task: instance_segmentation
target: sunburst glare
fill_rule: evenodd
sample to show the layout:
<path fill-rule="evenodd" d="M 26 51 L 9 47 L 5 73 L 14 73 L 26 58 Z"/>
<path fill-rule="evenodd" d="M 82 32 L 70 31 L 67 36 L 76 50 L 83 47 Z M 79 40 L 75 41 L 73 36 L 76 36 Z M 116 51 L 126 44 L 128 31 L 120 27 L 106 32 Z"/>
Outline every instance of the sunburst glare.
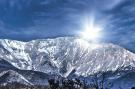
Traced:
<path fill-rule="evenodd" d="M 81 37 L 84 39 L 91 41 L 96 41 L 94 42 L 99 41 L 97 40 L 101 37 L 101 33 L 102 27 L 96 24 L 94 18 L 94 17 L 90 18 L 86 18 L 83 24 L 83 31 L 81 33 Z"/>

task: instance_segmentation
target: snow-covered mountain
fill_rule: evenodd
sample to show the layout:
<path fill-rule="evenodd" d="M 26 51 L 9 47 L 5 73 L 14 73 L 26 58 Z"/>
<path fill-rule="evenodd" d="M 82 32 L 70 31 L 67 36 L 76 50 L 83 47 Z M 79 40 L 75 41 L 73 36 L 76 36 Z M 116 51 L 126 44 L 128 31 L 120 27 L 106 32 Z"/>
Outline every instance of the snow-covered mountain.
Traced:
<path fill-rule="evenodd" d="M 43 72 L 41 73 L 50 74 L 55 74 L 67 77 L 73 70 L 75 75 L 82 76 L 88 76 L 95 73 L 102 71 L 115 71 L 121 69 L 127 70 L 131 70 L 134 69 L 135 65 L 135 54 L 117 45 L 116 45 L 109 43 L 92 43 L 82 39 L 74 37 L 58 37 L 60 38 L 50 39 L 43 39 L 33 40 L 28 42 L 14 41 L 16 40 L 1 39 L 0 42 L 0 70 L 4 70 L 1 68 L 6 68 L 6 70 L 12 68 L 16 68 L 21 71 L 21 70 Z M 19 72 L 15 73 L 16 72 L 9 70 L 11 71 L 9 71 L 5 73 L 10 73 L 11 77 L 14 72 L 17 76 L 21 76 L 21 80 L 28 82 L 27 79 L 29 79 L 30 78 L 24 79 L 26 78 L 18 73 Z"/>
<path fill-rule="evenodd" d="M 87 41 L 78 38 L 70 37 L 59 37 L 61 38 L 49 39 L 35 40 L 28 42 L 22 42 L 13 40 L 1 39 L 0 42 L 0 58 L 5 60 L 12 64 L 15 67 L 22 70 L 31 70 L 38 71 L 46 73 L 55 73 L 60 74 L 63 76 L 68 76 L 69 73 L 73 70 L 75 70 L 77 75 L 81 75 L 86 76 L 93 73 L 100 71 L 112 71 L 116 70 L 121 67 L 131 66 L 135 67 L 135 55 L 127 50 L 119 46 L 113 44 L 107 43 L 108 44 L 103 43 L 97 44 L 91 43 Z"/>

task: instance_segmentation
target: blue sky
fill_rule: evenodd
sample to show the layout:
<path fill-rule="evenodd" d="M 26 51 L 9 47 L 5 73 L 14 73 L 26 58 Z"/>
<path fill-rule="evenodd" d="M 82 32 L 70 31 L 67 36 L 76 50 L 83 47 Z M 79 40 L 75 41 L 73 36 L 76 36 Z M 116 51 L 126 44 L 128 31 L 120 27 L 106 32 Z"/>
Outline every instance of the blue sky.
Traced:
<path fill-rule="evenodd" d="M 130 50 L 135 52 L 135 47 L 134 49 L 135 41 L 135 17 L 134 19 L 135 13 L 135 1 L 133 0 L 0 0 L 0 38 L 3 39 L 3 38 L 10 39 L 21 40 L 26 41 L 36 39 L 46 38 L 50 37 L 67 36 L 75 36 L 79 34 L 77 33 L 82 31 L 82 27 L 81 27 L 83 22 L 84 16 L 94 14 L 95 19 L 95 23 L 99 24 L 104 25 L 103 33 L 104 33 L 102 40 L 104 42 L 109 42 L 117 44 L 122 46 Z"/>

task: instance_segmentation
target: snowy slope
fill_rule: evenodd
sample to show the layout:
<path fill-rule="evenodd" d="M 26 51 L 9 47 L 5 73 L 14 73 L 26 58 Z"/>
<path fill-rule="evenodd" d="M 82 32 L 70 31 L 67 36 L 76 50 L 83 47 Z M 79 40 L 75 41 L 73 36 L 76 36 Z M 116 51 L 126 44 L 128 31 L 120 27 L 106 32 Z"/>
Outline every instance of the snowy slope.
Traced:
<path fill-rule="evenodd" d="M 30 85 L 34 85 L 31 83 L 26 79 L 24 79 L 26 78 L 16 72 L 12 70 L 7 70 L 9 71 L 4 71 L 0 73 L 0 81 L 1 79 L 0 83 L 2 84 L 5 84 L 14 82 L 18 82 L 22 84 Z"/>
<path fill-rule="evenodd" d="M 45 39 L 35 40 L 28 42 L 22 42 L 13 40 L 1 39 L 0 42 L 0 58 L 5 60 L 7 61 L 17 68 L 23 70 L 31 70 L 54 74 L 59 74 L 66 77 L 67 76 L 74 70 L 76 71 L 75 74 L 80 75 L 86 76 L 100 71 L 114 71 L 121 67 L 123 67 L 130 66 L 135 67 L 135 55 L 127 50 L 119 46 L 109 43 L 104 43 L 96 44 L 88 42 L 79 38 L 69 37 L 59 37 L 61 38 L 49 39 Z"/>
<path fill-rule="evenodd" d="M 135 86 L 135 80 L 134 82 L 135 78 L 135 72 L 131 72 L 131 73 L 126 74 L 123 76 L 113 81 L 114 83 L 112 87 L 112 89 L 119 89 L 121 86 L 121 89 L 132 89 L 130 88 Z"/>

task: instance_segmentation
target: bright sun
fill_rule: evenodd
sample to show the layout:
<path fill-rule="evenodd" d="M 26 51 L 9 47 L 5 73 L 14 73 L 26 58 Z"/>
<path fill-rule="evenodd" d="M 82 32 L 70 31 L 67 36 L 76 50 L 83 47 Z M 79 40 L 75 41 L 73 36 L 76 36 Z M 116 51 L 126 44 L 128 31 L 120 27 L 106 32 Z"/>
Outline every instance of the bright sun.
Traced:
<path fill-rule="evenodd" d="M 91 20 L 87 19 L 84 24 L 83 26 L 85 27 L 83 27 L 84 31 L 82 33 L 81 31 L 81 36 L 83 39 L 92 40 L 90 41 L 95 41 L 101 36 L 101 32 L 102 28 L 94 23 L 94 19 L 89 19 Z"/>

